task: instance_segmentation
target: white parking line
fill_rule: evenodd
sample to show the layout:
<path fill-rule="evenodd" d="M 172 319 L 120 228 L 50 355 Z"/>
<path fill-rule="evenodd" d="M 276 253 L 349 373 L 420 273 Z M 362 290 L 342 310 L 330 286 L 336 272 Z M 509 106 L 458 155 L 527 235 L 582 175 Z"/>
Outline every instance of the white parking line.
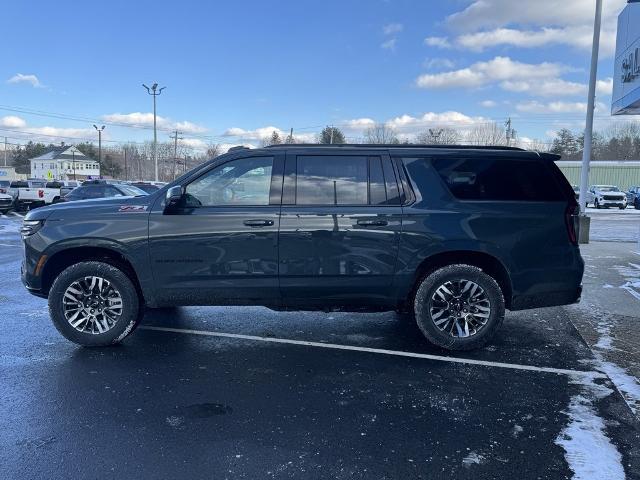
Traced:
<path fill-rule="evenodd" d="M 484 366 L 491 367 L 539 372 L 594 378 L 606 378 L 606 375 L 599 372 L 555 368 L 487 361 L 481 360 L 460 358 L 393 350 L 365 347 L 308 341 L 228 333 L 198 330 L 149 326 L 143 325 L 138 328 L 147 330 L 197 335 L 238 339 L 243 340 L 295 345 L 362 352 L 432 360 L 444 362 Z"/>

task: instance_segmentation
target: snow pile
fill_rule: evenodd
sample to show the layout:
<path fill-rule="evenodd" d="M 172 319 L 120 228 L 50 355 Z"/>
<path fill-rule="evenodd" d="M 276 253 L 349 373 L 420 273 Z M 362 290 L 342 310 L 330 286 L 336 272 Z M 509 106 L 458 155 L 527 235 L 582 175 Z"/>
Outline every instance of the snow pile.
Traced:
<path fill-rule="evenodd" d="M 624 480 L 625 476 L 620 453 L 607 437 L 604 421 L 597 414 L 593 402 L 610 394 L 612 390 L 596 384 L 593 378 L 583 378 L 572 382 L 582 386 L 582 393 L 572 397 L 567 412 L 569 422 L 554 442 L 565 450 L 565 457 L 570 468 L 574 473 L 574 480 L 590 480 L 595 479 Z"/>

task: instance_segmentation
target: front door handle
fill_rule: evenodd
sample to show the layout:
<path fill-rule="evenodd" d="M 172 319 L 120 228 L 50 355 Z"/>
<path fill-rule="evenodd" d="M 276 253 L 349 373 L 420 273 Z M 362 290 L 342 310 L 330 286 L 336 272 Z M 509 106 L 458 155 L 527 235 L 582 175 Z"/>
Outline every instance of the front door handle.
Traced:
<path fill-rule="evenodd" d="M 385 220 L 364 220 L 362 219 L 357 221 L 357 224 L 361 226 L 385 226 L 389 223 Z"/>
<path fill-rule="evenodd" d="M 249 220 L 246 220 L 243 222 L 245 226 L 254 227 L 260 227 L 271 226 L 275 223 L 274 222 L 273 220 L 261 219 L 253 219 Z"/>

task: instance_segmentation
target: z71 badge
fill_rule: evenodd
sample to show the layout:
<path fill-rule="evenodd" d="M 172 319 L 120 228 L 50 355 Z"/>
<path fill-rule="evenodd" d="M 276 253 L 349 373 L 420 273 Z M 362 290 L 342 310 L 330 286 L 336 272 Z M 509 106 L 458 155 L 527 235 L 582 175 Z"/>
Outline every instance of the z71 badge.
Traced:
<path fill-rule="evenodd" d="M 145 205 L 124 205 L 120 206 L 118 211 L 121 212 L 134 213 L 139 212 L 143 212 L 147 210 L 147 206 Z"/>

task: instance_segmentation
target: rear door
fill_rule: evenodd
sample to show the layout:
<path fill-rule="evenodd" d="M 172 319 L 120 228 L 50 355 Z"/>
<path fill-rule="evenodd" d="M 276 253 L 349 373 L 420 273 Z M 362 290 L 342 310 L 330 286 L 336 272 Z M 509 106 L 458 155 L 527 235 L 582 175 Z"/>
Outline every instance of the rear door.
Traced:
<path fill-rule="evenodd" d="M 333 152 L 324 154 L 288 153 L 286 159 L 279 236 L 279 269 L 281 294 L 285 303 L 310 306 L 314 303 L 355 304 L 364 299 L 369 303 L 377 298 L 383 303 L 389 299 L 398 249 L 398 238 L 402 225 L 402 214 L 397 183 L 391 161 L 386 152 Z"/>

